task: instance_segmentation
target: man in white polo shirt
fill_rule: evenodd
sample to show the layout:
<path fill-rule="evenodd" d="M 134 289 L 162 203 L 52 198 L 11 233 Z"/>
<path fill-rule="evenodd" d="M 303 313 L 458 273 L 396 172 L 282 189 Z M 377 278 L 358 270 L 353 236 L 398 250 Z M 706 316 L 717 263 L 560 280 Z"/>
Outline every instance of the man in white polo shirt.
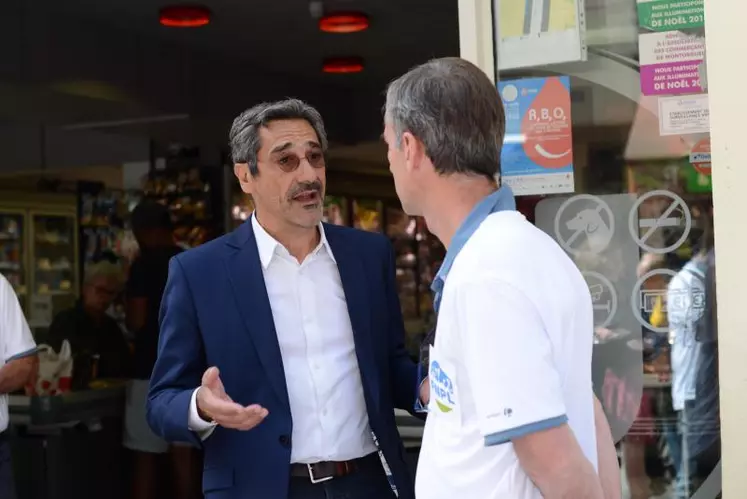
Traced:
<path fill-rule="evenodd" d="M 0 274 L 0 499 L 15 499 L 15 493 L 12 474 L 10 449 L 8 433 L 9 418 L 7 394 L 23 388 L 36 369 L 36 346 L 12 286 L 2 274 Z"/>
<path fill-rule="evenodd" d="M 430 402 L 416 481 L 416 496 L 423 499 L 532 499 L 536 498 L 599 499 L 619 495 L 619 477 L 609 428 L 603 417 L 597 419 L 591 377 L 593 334 L 593 308 L 588 288 L 579 270 L 555 242 L 514 210 L 511 191 L 496 185 L 506 120 L 497 89 L 477 67 L 456 57 L 431 61 L 410 71 L 389 85 L 385 110 L 385 139 L 389 147 L 388 156 L 397 191 L 407 214 L 424 216 L 429 228 L 447 247 L 447 255 L 434 283 L 437 326 L 429 357 Z"/>

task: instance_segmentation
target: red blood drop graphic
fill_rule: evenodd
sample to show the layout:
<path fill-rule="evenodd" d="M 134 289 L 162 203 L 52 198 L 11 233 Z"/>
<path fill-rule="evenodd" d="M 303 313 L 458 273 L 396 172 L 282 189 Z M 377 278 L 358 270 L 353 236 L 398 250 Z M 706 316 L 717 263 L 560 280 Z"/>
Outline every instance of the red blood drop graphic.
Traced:
<path fill-rule="evenodd" d="M 561 168 L 572 164 L 573 159 L 572 148 L 572 129 L 569 91 L 558 78 L 549 78 L 540 90 L 522 119 L 522 133 L 525 137 L 524 150 L 530 160 L 541 167 L 551 169 Z"/>

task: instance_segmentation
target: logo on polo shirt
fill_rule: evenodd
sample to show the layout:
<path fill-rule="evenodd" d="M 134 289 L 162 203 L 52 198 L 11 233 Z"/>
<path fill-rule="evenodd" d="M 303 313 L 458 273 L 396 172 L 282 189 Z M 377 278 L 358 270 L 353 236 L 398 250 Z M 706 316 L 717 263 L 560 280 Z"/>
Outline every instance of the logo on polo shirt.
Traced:
<path fill-rule="evenodd" d="M 441 412 L 447 413 L 453 410 L 456 405 L 455 401 L 453 381 L 437 361 L 432 361 L 429 372 L 429 378 L 431 386 L 431 394 L 434 398 L 436 405 Z"/>

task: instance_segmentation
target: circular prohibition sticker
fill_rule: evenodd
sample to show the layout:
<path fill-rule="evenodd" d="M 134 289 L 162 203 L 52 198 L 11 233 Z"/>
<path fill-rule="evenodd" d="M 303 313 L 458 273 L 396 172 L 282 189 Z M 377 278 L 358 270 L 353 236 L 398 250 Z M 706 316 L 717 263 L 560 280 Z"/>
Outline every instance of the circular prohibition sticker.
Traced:
<path fill-rule="evenodd" d="M 554 228 L 555 238 L 562 248 L 570 254 L 576 256 L 587 251 L 596 254 L 600 253 L 606 249 L 612 240 L 615 229 L 615 217 L 609 205 L 599 197 L 587 194 L 581 194 L 569 198 L 563 202 L 557 211 L 554 220 Z M 573 246 L 575 242 L 583 236 L 586 240 L 589 250 L 584 250 Z M 575 210 L 570 209 L 573 204 L 583 205 L 583 209 Z M 571 235 L 567 237 L 562 236 L 564 230 L 570 231 Z M 571 212 L 573 216 L 565 217 L 566 212 Z"/>
<path fill-rule="evenodd" d="M 667 287 L 651 290 L 642 290 L 644 283 L 655 276 L 664 275 L 674 278 L 677 273 L 669 269 L 656 269 L 648 272 L 639 278 L 633 288 L 631 296 L 631 307 L 635 317 L 641 325 L 657 333 L 669 333 L 669 327 L 658 327 L 653 325 L 643 317 L 642 309 L 649 313 L 653 311 L 654 304 L 657 299 L 665 299 L 667 292 Z"/>
<path fill-rule="evenodd" d="M 677 249 L 686 241 L 692 227 L 692 220 L 689 208 L 684 200 L 678 195 L 666 190 L 655 190 L 646 193 L 636 200 L 629 214 L 629 230 L 634 241 L 644 250 L 654 254 L 667 254 Z M 647 243 L 648 239 L 659 229 L 664 228 L 682 226 L 682 219 L 670 216 L 678 209 L 682 212 L 684 219 L 684 226 L 681 236 L 671 245 L 664 247 L 656 247 Z M 656 218 L 646 219 L 638 219 L 639 207 L 647 200 L 656 196 L 670 198 L 672 201 L 663 213 Z M 644 228 L 648 230 L 641 236 L 639 231 Z"/>
<path fill-rule="evenodd" d="M 617 313 L 618 303 L 618 299 L 617 294 L 611 281 L 606 277 L 598 272 L 590 271 L 584 271 L 582 274 L 586 280 L 592 299 L 593 308 L 595 316 L 595 327 L 604 328 L 609 326 Z M 606 313 L 605 319 L 596 325 L 596 315 L 598 311 L 602 311 Z M 606 301 L 604 300 L 605 290 L 609 296 Z M 594 280 L 598 281 L 595 284 Z"/>

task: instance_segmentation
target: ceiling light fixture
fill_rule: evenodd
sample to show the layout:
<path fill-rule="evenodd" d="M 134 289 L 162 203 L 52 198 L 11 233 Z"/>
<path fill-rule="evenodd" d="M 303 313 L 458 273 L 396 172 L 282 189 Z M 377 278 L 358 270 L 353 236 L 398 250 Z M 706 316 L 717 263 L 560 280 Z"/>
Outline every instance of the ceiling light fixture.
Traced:
<path fill-rule="evenodd" d="M 366 14 L 350 12 L 325 15 L 319 21 L 319 28 L 322 32 L 343 34 L 359 32 L 366 30 L 369 26 L 369 20 Z"/>
<path fill-rule="evenodd" d="M 362 72 L 364 68 L 363 60 L 359 57 L 336 57 L 326 59 L 323 64 L 323 72 L 334 74 L 345 74 Z"/>
<path fill-rule="evenodd" d="M 194 5 L 173 5 L 162 8 L 159 13 L 159 21 L 161 25 L 169 27 L 188 28 L 201 27 L 210 23 L 210 11 L 206 7 Z"/>

